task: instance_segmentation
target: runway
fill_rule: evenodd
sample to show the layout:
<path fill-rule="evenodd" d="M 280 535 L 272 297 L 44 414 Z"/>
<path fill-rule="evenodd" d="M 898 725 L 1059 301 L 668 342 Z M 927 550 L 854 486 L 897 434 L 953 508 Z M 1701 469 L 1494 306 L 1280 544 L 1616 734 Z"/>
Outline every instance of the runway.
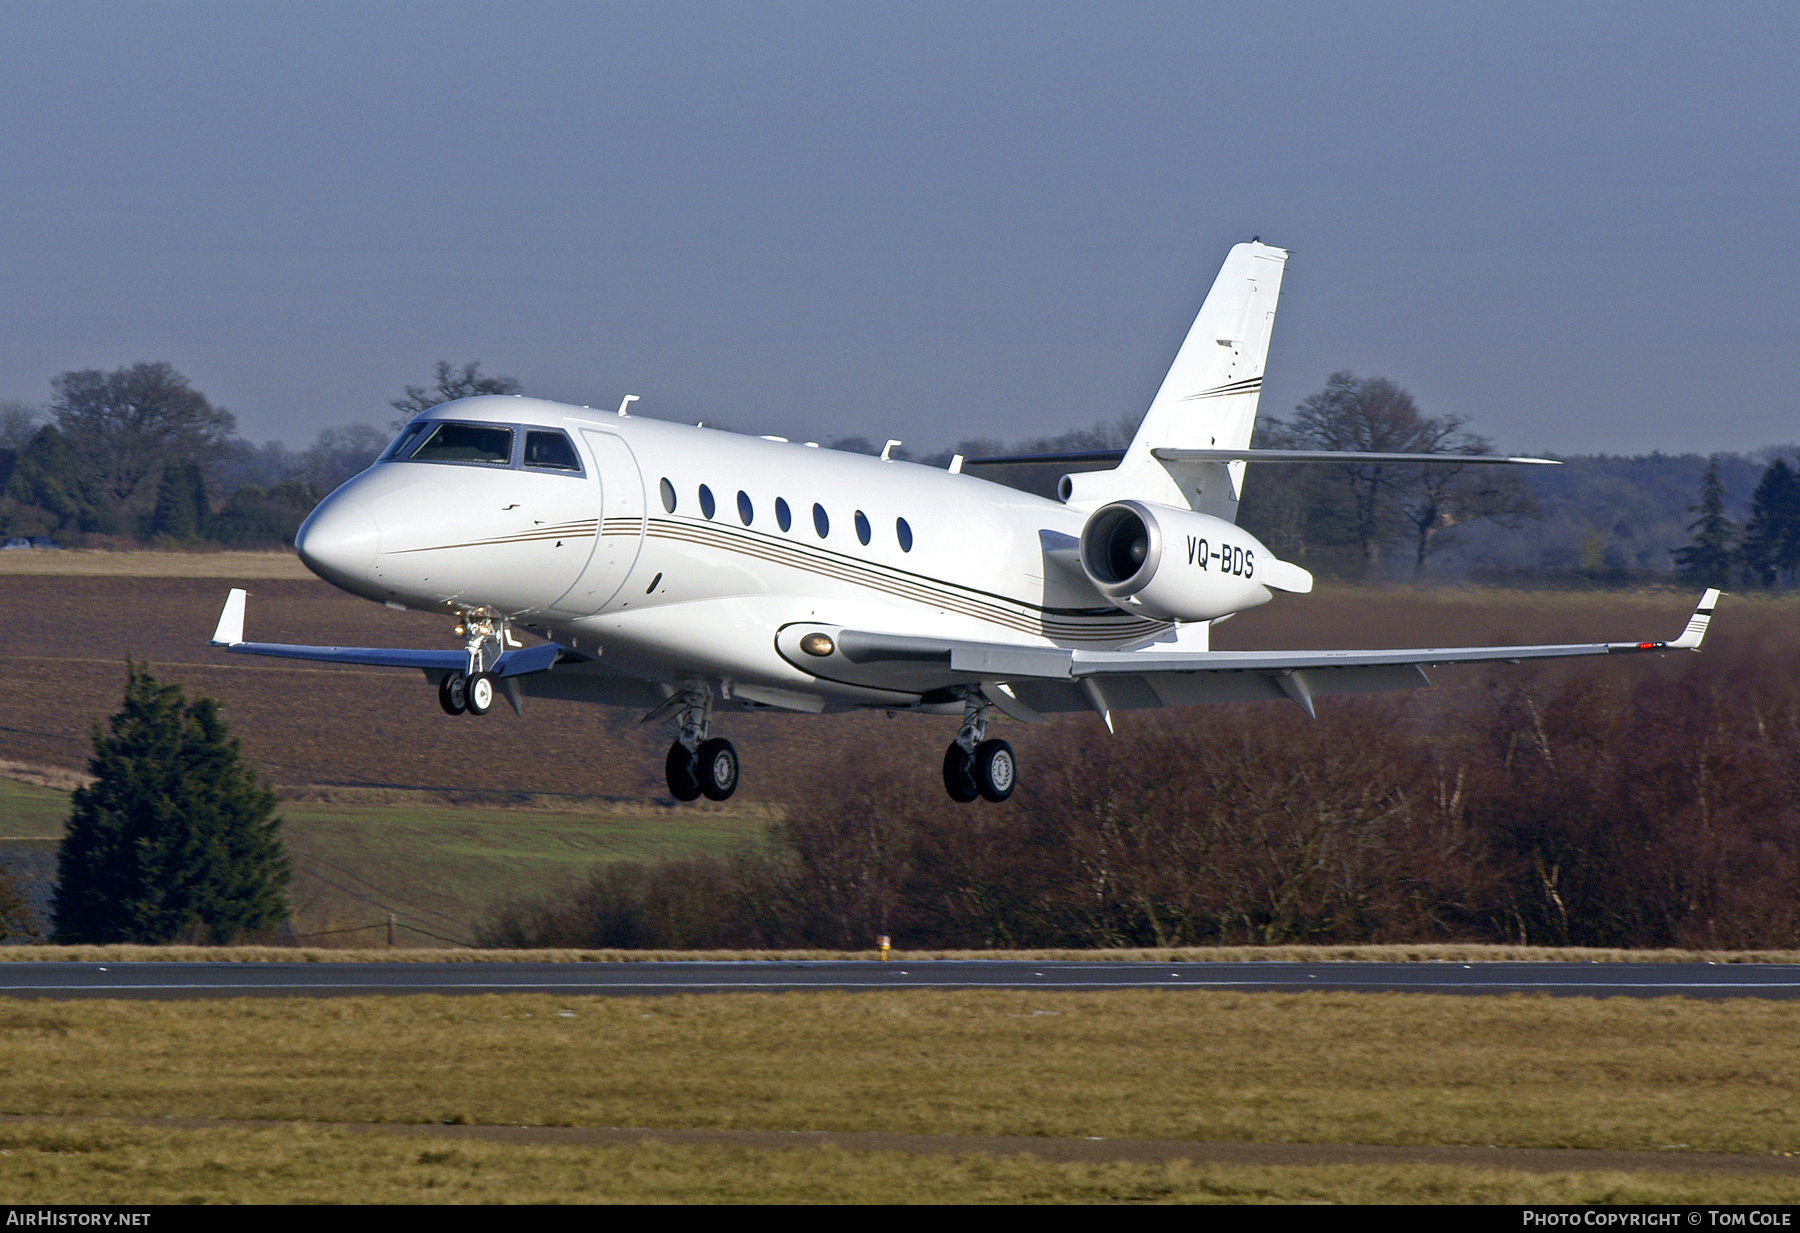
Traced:
<path fill-rule="evenodd" d="M 1119 989 L 1400 992 L 1469 995 L 1536 994 L 1595 997 L 1800 998 L 1800 965 L 1604 963 L 1302 963 L 1280 962 L 1227 963 L 941 961 L 792 961 L 592 963 L 408 962 L 380 963 L 0 963 L 0 995 L 18 998 L 120 998 L 169 999 L 268 996 L 465 995 L 526 992 L 572 996 L 835 990 L 950 989 L 1106 990 Z"/>

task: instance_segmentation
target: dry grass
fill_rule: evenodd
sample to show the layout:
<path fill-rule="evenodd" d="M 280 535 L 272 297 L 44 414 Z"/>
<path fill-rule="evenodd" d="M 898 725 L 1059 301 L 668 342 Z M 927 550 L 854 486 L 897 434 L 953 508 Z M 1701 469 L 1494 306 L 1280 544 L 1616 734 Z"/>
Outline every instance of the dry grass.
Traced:
<path fill-rule="evenodd" d="M 192 1117 L 301 1121 L 617 1126 L 1378 1144 L 1464 1144 L 1764 1153 L 1800 1148 L 1800 1062 L 1793 1050 L 1800 1004 L 1762 1000 L 1467 998 L 1410 995 L 911 991 L 606 998 L 532 995 L 150 1002 L 92 1001 L 14 1003 L 0 1012 L 0 1112 L 31 1116 Z"/>
<path fill-rule="evenodd" d="M 1055 1163 L 1030 1156 L 926 1155 L 819 1148 L 765 1149 L 660 1144 L 533 1146 L 465 1141 L 447 1144 L 305 1126 L 176 1131 L 100 1122 L 87 1125 L 21 1124 L 0 1127 L 0 1188 L 14 1204 L 95 1203 L 127 1204 L 348 1202 L 413 1203 L 808 1203 L 1245 1203 L 1278 1202 L 1579 1204 L 1608 1203 L 1792 1203 L 1796 1188 L 1789 1179 L 1598 1173 L 1541 1174 L 1429 1165 L 1264 1167 L 1197 1164 Z"/>
<path fill-rule="evenodd" d="M 888 961 L 983 960 L 1201 963 L 1206 962 L 1474 962 L 1745 963 L 1800 964 L 1800 951 L 1648 950 L 1569 947 L 1565 948 L 1448 943 L 1437 944 L 1295 945 L 1165 948 L 994 950 L 892 950 Z M 879 961 L 879 952 L 816 949 L 756 950 L 489 949 L 410 947 L 397 949 L 255 945 L 209 947 L 174 945 L 37 945 L 0 947 L 0 962 L 354 962 L 501 962 L 562 963 L 609 962 Z"/>
<path fill-rule="evenodd" d="M 313 576 L 291 552 L 221 551 L 217 552 L 119 551 L 68 549 L 0 552 L 0 576 L 55 576 L 72 577 L 262 579 L 305 579 Z"/>

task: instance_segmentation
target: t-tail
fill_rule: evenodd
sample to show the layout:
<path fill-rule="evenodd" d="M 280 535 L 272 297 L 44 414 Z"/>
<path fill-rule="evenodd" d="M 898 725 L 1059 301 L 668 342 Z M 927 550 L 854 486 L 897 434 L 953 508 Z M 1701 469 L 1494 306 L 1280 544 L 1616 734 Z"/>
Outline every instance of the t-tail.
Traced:
<path fill-rule="evenodd" d="M 1062 492 L 1070 505 L 1091 509 L 1115 500 L 1132 499 L 1188 508 L 1235 522 L 1245 467 L 1244 461 L 1171 461 L 1158 458 L 1152 451 L 1209 449 L 1246 450 L 1251 439 L 1287 252 L 1252 239 L 1231 250 L 1122 461 L 1115 469 L 1066 476 Z"/>

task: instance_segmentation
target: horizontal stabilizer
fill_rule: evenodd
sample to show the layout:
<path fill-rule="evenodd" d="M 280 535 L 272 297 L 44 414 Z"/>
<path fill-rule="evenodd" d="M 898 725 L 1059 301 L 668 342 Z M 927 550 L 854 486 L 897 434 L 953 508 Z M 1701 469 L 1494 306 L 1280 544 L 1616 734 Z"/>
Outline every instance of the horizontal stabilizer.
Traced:
<path fill-rule="evenodd" d="M 1151 449 L 1150 454 L 1160 462 L 1258 462 L 1316 464 L 1323 463 L 1400 464 L 1561 465 L 1560 460 L 1534 457 L 1443 453 L 1394 453 L 1265 449 L 1181 449 L 1169 447 Z M 1118 463 L 1125 457 L 1125 450 L 1098 450 L 1058 453 L 1002 455 L 964 459 L 964 467 L 1052 465 L 1067 466 Z"/>
<path fill-rule="evenodd" d="M 1163 462 L 1207 462 L 1214 463 L 1240 461 L 1253 462 L 1359 464 L 1402 464 L 1561 465 L 1559 460 L 1533 457 L 1448 453 L 1396 453 L 1262 449 L 1191 449 L 1159 448 L 1151 451 L 1152 456 Z"/>

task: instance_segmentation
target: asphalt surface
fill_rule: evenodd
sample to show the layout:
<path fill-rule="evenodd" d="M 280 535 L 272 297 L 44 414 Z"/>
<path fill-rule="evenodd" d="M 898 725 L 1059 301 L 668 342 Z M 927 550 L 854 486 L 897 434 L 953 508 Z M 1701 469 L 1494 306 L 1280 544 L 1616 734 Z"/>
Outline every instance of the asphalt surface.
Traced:
<path fill-rule="evenodd" d="M 818 989 L 869 990 L 906 988 L 1095 990 L 1132 988 L 1237 990 L 1399 992 L 1477 995 L 1520 993 L 1598 997 L 1800 997 L 1800 965 L 1603 963 L 1366 963 L 1210 962 L 1198 963 L 961 961 L 751 961 L 525 964 L 492 962 L 298 963 L 0 963 L 0 995 L 24 998 L 187 998 L 532 992 L 568 995 L 634 995 Z"/>

